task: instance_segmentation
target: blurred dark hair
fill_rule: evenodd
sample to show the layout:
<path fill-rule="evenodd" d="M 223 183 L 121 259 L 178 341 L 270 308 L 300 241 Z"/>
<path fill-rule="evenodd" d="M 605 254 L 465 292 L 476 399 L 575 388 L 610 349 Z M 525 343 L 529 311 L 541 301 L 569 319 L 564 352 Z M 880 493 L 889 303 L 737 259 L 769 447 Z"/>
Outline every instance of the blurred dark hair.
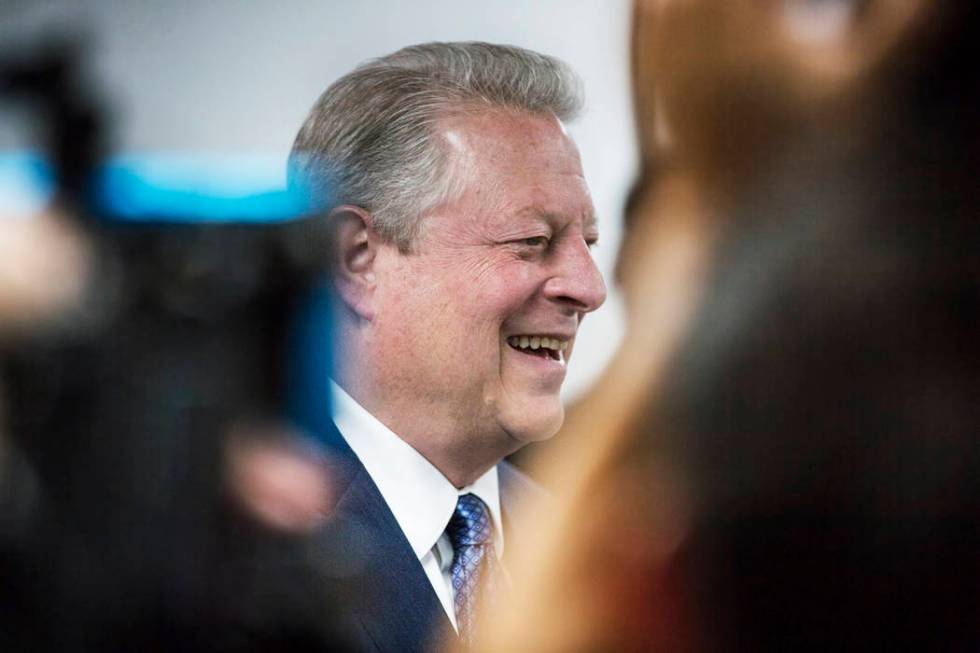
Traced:
<path fill-rule="evenodd" d="M 926 21 L 916 43 L 880 72 L 872 102 L 854 110 L 874 115 L 860 132 L 825 124 L 787 149 L 739 199 L 734 222 L 741 225 L 724 244 L 692 333 L 675 361 L 659 418 L 694 487 L 694 526 L 680 555 L 692 604 L 697 606 L 708 647 L 739 650 L 975 649 L 980 640 L 976 601 L 980 593 L 980 449 L 976 437 L 980 418 L 980 189 L 975 178 L 980 160 L 978 77 L 970 67 L 980 36 L 974 3 L 946 3 Z"/>

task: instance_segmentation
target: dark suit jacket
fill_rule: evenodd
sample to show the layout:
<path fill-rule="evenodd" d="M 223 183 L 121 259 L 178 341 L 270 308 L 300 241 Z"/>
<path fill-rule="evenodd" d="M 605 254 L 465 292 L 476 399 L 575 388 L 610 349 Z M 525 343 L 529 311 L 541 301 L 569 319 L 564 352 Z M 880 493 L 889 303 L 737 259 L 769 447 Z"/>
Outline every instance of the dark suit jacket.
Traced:
<path fill-rule="evenodd" d="M 388 653 L 432 650 L 441 634 L 452 633 L 452 627 L 432 586 L 414 552 L 373 480 L 341 436 L 334 429 L 327 442 L 334 460 L 333 476 L 336 492 L 330 524 L 322 536 L 329 540 L 323 554 L 335 558 L 327 563 L 348 579 L 341 609 L 363 650 Z M 518 499 L 531 497 L 543 491 L 534 482 L 507 462 L 500 462 L 498 467 L 505 534 L 513 525 L 513 507 Z"/>

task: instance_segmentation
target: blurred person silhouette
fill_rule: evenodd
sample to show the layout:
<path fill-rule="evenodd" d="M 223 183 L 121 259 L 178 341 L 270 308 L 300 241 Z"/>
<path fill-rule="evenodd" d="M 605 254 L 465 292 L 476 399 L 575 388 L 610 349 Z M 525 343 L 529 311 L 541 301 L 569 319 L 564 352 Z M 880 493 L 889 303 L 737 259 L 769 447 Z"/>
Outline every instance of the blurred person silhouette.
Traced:
<path fill-rule="evenodd" d="M 561 440 L 566 451 L 543 464 L 544 479 L 558 489 L 561 509 L 541 521 L 517 552 L 515 570 L 526 582 L 482 634 L 480 651 L 747 650 L 975 650 L 980 643 L 976 601 L 980 593 L 980 446 L 980 339 L 980 187 L 974 178 L 980 158 L 980 83 L 969 67 L 976 58 L 979 22 L 976 3 L 897 1 L 637 1 L 634 14 L 634 78 L 643 167 L 628 209 L 629 231 L 617 270 L 627 296 L 630 321 L 622 349 L 591 394 L 571 411 Z"/>
<path fill-rule="evenodd" d="M 346 636 L 330 609 L 339 594 L 319 566 L 302 559 L 306 534 L 323 527 L 331 489 L 328 460 L 300 444 L 305 440 L 284 421 L 255 421 L 242 405 L 225 435 L 214 420 L 215 433 L 188 450 L 184 438 L 203 435 L 193 430 L 139 429 L 140 419 L 182 414 L 165 396 L 150 400 L 137 394 L 148 382 L 126 374 L 148 369 L 135 360 L 119 359 L 115 376 L 83 367 L 71 357 L 98 362 L 100 344 L 119 346 L 77 328 L 74 321 L 91 317 L 93 287 L 107 279 L 94 261 L 104 264 L 105 242 L 95 243 L 87 225 L 55 208 L 34 217 L 0 218 L 0 332 L 3 402 L 0 417 L 0 602 L 0 644 L 5 651 L 80 650 L 131 650 L 148 646 L 171 650 L 347 650 Z M 255 573 L 251 563 L 257 555 L 292 556 L 291 573 L 274 578 Z M 152 356 L 152 330 L 107 329 L 113 338 L 146 336 L 151 342 L 128 346 L 129 351 Z M 125 392 L 135 409 L 158 408 L 141 416 L 110 407 Z M 157 331 L 162 357 L 167 359 L 166 334 L 171 325 L 162 311 Z M 227 361 L 197 371 L 214 374 L 191 382 L 215 383 L 219 372 L 235 365 Z M 170 342 L 168 366 L 182 363 Z M 54 365 L 38 352 L 69 357 Z M 47 384 L 36 381 L 45 371 L 57 373 Z M 138 282 L 131 278 L 129 290 L 137 298 Z M 96 414 L 84 415 L 87 400 Z M 149 276 L 165 283 L 166 273 Z M 102 426 L 92 438 L 92 423 Z"/>
<path fill-rule="evenodd" d="M 5 651 L 78 650 L 127 650 L 145 645 L 170 650 L 273 650 L 347 650 L 346 637 L 331 612 L 335 586 L 301 557 L 306 535 L 324 526 L 331 489 L 328 459 L 302 445 L 305 439 L 284 421 L 254 421 L 243 407 L 225 435 L 216 430 L 198 449 L 181 450 L 183 439 L 195 431 L 138 430 L 139 418 L 103 403 L 142 388 L 146 380 L 126 378 L 128 369 L 146 370 L 134 361 L 118 361 L 125 387 L 112 388 L 109 376 L 70 362 L 54 365 L 37 355 L 39 348 L 71 357 L 93 346 L 72 324 L 91 309 L 94 282 L 105 281 L 94 262 L 106 243 L 95 244 L 84 224 L 54 208 L 34 217 L 0 218 L 0 329 L 3 406 L 0 415 L 0 574 L 5 588 L 1 594 L 0 643 Z M 251 563 L 258 554 L 280 557 L 291 552 L 293 572 L 276 579 L 256 574 Z M 151 403 L 131 395 L 135 407 L 158 406 L 148 417 L 182 413 L 162 397 Z M 59 372 L 49 385 L 30 383 L 37 370 L 18 369 L 26 363 Z M 79 402 L 92 401 L 98 415 L 78 416 Z M 67 427 L 53 411 L 76 417 Z M 114 418 L 132 422 L 122 435 Z M 106 429 L 91 439 L 91 421 Z M 215 375 L 233 364 L 225 362 L 209 370 Z M 164 311 L 157 337 L 168 332 Z M 128 334 L 124 328 L 110 332 L 115 338 Z M 93 389 L 81 392 L 76 383 L 89 384 Z M 167 274 L 149 275 L 164 282 Z M 166 365 L 179 366 L 177 356 Z"/>
<path fill-rule="evenodd" d="M 237 651 L 348 650 L 346 635 L 333 609 L 338 597 L 329 570 L 311 558 L 306 534 L 323 527 L 330 491 L 329 464 L 286 419 L 288 329 L 308 290 L 322 281 L 324 233 L 315 217 L 279 225 L 171 224 L 161 212 L 145 223 L 114 220 L 85 201 L 94 193 L 101 153 L 99 112 L 75 83 L 76 52 L 48 45 L 45 49 L 0 62 L 0 95 L 22 95 L 34 105 L 56 183 L 53 205 L 36 215 L 0 216 L 0 603 L 0 649 L 5 651 L 222 650 Z M 257 556 L 291 557 L 290 568 L 274 577 L 257 574 L 250 562 Z"/>

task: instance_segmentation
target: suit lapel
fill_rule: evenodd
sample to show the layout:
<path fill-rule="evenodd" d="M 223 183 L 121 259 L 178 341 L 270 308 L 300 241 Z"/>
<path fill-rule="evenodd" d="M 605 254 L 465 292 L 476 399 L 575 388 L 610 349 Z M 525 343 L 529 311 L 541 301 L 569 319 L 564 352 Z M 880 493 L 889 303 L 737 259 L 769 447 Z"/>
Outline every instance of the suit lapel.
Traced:
<path fill-rule="evenodd" d="M 347 445 L 337 433 L 339 441 L 330 443 L 341 466 L 338 502 L 333 513 L 331 530 L 343 539 L 345 548 L 356 568 L 356 592 L 347 603 L 352 614 L 360 623 L 373 647 L 382 652 L 423 651 L 432 650 L 440 633 L 453 631 L 449 621 L 419 561 L 369 474 Z"/>
<path fill-rule="evenodd" d="M 336 464 L 333 473 L 337 498 L 328 530 L 332 539 L 341 545 L 331 547 L 333 554 L 345 558 L 339 563 L 353 573 L 353 590 L 343 597 L 345 611 L 360 624 L 366 638 L 365 647 L 385 653 L 435 651 L 440 636 L 454 631 L 418 559 L 374 482 L 341 435 L 333 427 L 325 439 Z M 510 464 L 503 462 L 499 466 L 501 502 L 505 534 L 516 528 L 514 506 L 525 500 L 546 494 L 541 488 Z"/>

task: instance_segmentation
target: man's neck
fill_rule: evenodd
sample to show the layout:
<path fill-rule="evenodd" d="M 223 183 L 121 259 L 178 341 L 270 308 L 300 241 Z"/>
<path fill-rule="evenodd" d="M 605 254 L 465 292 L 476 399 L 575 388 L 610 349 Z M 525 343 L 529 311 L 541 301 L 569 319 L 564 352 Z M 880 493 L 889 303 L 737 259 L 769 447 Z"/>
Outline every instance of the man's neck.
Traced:
<path fill-rule="evenodd" d="M 353 378 L 340 376 L 334 380 L 353 400 L 424 457 L 457 488 L 463 488 L 471 484 L 506 456 L 519 448 L 519 444 L 504 433 L 476 434 L 440 415 L 439 410 L 421 411 L 415 406 L 405 409 L 393 403 L 377 399 Z"/>

